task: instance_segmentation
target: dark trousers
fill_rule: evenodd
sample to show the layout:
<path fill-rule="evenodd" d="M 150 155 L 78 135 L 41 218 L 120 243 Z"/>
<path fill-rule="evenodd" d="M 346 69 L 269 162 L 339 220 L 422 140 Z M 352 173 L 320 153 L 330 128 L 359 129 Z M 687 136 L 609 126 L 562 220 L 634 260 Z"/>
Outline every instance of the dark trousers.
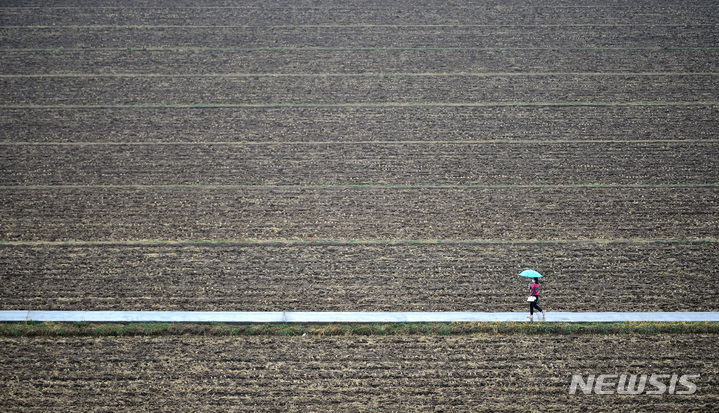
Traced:
<path fill-rule="evenodd" d="M 537 295 L 537 299 L 533 302 L 530 302 L 530 315 L 533 315 L 535 307 L 540 314 L 543 310 L 538 306 L 539 297 Z"/>

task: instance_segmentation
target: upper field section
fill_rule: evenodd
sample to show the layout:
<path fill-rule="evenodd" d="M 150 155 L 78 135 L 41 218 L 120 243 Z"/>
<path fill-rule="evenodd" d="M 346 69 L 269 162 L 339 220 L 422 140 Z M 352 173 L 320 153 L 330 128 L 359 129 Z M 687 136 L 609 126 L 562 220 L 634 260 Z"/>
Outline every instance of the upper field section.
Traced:
<path fill-rule="evenodd" d="M 675 2 L 671 1 L 545 1 L 529 4 L 523 1 L 473 1 L 465 0 L 436 2 L 428 1 L 391 1 L 371 0 L 346 2 L 326 1 L 297 1 L 289 3 L 280 1 L 251 2 L 247 1 L 123 1 L 119 6 L 117 1 L 20 1 L 3 1 L 4 15 L 0 20 L 1 26 L 82 25 L 185 25 L 199 26 L 242 25 L 257 26 L 280 25 L 316 25 L 331 24 L 354 25 L 370 24 L 374 25 L 423 24 L 519 25 L 642 24 L 714 24 L 719 14 L 714 1 Z M 202 9 L 202 15 L 198 15 L 197 9 Z"/>
<path fill-rule="evenodd" d="M 371 0 L 344 5 L 333 2 L 166 2 L 124 2 L 120 8 L 113 2 L 58 1 L 54 2 L 25 1 L 7 2 L 0 9 L 0 106 L 108 105 L 344 105 L 507 103 L 513 104 L 611 102 L 715 102 L 719 97 L 716 86 L 719 73 L 719 13 L 710 0 L 677 4 L 670 2 L 566 2 L 548 1 L 535 3 L 486 1 L 426 2 L 386 2 Z"/>
<path fill-rule="evenodd" d="M 719 35 L 716 25 L 688 23 L 674 25 L 649 24 L 635 25 L 489 25 L 336 25 L 308 26 L 302 25 L 284 26 L 154 26 L 142 25 L 98 26 L 4 26 L 1 30 L 0 50 L 24 49 L 174 48 L 323 48 L 438 48 L 445 49 L 468 48 L 633 48 L 661 47 L 674 48 L 698 48 L 717 47 Z"/>
<path fill-rule="evenodd" d="M 428 2 L 367 0 L 343 4 L 331 1 L 309 2 L 279 2 L 163 1 L 129 1 L 119 5 L 113 1 L 9 1 L 0 6 L 0 50 L 24 49 L 229 48 L 247 49 L 260 48 L 438 48 L 443 49 L 474 48 L 717 48 L 719 37 L 716 23 L 719 13 L 714 1 L 666 2 L 543 1 L 530 4 L 519 1 L 482 1 Z"/>

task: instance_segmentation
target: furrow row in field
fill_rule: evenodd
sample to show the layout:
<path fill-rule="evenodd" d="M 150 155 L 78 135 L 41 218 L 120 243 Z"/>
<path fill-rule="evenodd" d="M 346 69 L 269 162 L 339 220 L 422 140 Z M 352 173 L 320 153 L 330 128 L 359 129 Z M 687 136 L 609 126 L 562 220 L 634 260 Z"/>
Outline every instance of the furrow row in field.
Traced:
<path fill-rule="evenodd" d="M 316 74 L 331 73 L 443 73 L 449 70 L 455 72 L 508 72 L 521 73 L 530 71 L 542 73 L 551 72 L 719 72 L 719 50 L 568 50 L 564 49 L 534 50 L 294 50 L 194 50 L 68 51 L 23 51 L 1 52 L 0 74 L 117 73 L 193 74 L 234 73 Z"/>
<path fill-rule="evenodd" d="M 498 11 L 503 10 L 501 6 L 511 11 L 518 7 L 566 12 L 577 8 L 587 10 L 596 9 L 613 11 L 638 8 L 659 11 L 678 7 L 676 2 L 669 0 L 634 0 L 630 2 L 608 3 L 598 0 L 584 0 L 580 3 L 570 0 L 542 0 L 529 3 L 519 0 L 483 0 L 479 1 L 459 0 L 449 0 L 439 5 L 432 1 L 397 0 L 391 4 L 377 0 L 356 0 L 350 5 L 338 6 L 335 2 L 328 0 L 321 0 L 311 3 L 289 3 L 283 0 L 267 0 L 260 5 L 252 2 L 242 1 L 230 3 L 213 0 L 127 0 L 120 7 L 116 1 L 108 0 L 43 0 L 10 0 L 3 3 L 3 9 L 45 7 L 55 9 L 106 9 L 111 10 L 128 9 L 170 9 L 184 8 L 200 10 L 219 9 L 225 10 L 238 9 L 250 10 L 255 9 L 279 9 L 304 10 L 315 12 L 327 9 L 345 9 L 349 7 L 360 10 L 375 9 L 384 10 L 397 8 L 402 10 L 421 9 L 434 9 L 455 8 L 460 9 L 493 8 Z M 714 4 L 707 0 L 696 0 L 691 3 L 691 7 L 702 8 L 709 8 Z"/>
<path fill-rule="evenodd" d="M 551 311 L 717 311 L 717 269 L 707 265 L 719 255 L 719 243 L 687 242 L 655 243 L 620 242 L 541 243 L 420 244 L 370 243 L 279 244 L 131 245 L 115 244 L 93 245 L 0 245 L 0 265 L 4 268 L 3 281 L 0 285 L 0 310 L 22 309 L 156 311 L 479 311 L 496 312 L 525 310 L 526 281 L 516 276 L 520 270 L 532 267 L 541 270 L 547 277 L 542 285 L 541 306 Z"/>
<path fill-rule="evenodd" d="M 47 145 L 5 145 L 0 160 L 0 186 L 85 185 L 337 185 L 523 185 L 630 184 L 644 185 L 679 184 L 719 184 L 719 142 L 688 142 L 594 143 L 590 142 L 522 143 L 452 143 L 414 144 L 408 143 L 306 144 L 301 146 L 276 144 L 260 145 L 95 145 L 89 146 Z"/>
<path fill-rule="evenodd" d="M 121 337 L 110 340 L 90 337 L 66 338 L 2 339 L 0 378 L 7 411 L 101 409 L 160 410 L 177 403 L 196 411 L 215 410 L 230 403 L 237 410 L 315 410 L 319 409 L 372 410 L 442 409 L 467 411 L 486 410 L 524 410 L 534 405 L 550 410 L 629 410 L 651 398 L 651 406 L 677 411 L 688 407 L 704 410 L 717 403 L 717 395 L 711 390 L 718 385 L 714 336 L 689 336 L 567 337 L 489 336 L 465 337 L 308 337 L 234 338 L 212 337 Z M 664 391 L 672 374 L 700 374 L 689 378 L 696 387 L 696 394 L 624 395 L 568 394 L 573 374 L 637 374 L 667 374 Z M 688 391 L 688 387 L 677 383 L 675 391 Z M 658 388 L 647 382 L 647 392 Z"/>
<path fill-rule="evenodd" d="M 655 46 L 631 46 L 627 47 L 617 46 L 591 47 L 565 47 L 494 47 L 471 46 L 463 47 L 406 47 L 396 46 L 374 47 L 370 46 L 366 47 L 300 47 L 266 46 L 260 47 L 222 46 L 214 47 L 190 46 L 176 47 L 170 46 L 132 47 L 93 47 L 71 48 L 61 47 L 51 48 L 37 47 L 6 49 L 0 49 L 0 53 L 8 54 L 17 53 L 42 53 L 77 52 L 125 52 L 129 51 L 142 52 L 274 52 L 309 52 L 313 51 L 328 52 L 357 52 L 368 51 L 372 52 L 389 51 L 425 51 L 464 52 L 493 51 L 505 50 L 510 52 L 523 50 L 532 51 L 566 51 L 570 52 L 581 51 L 611 52 L 646 51 L 715 51 L 719 46 Z"/>
<path fill-rule="evenodd" d="M 496 76 L 457 75 L 453 76 L 422 76 L 348 77 L 308 76 L 209 78 L 0 78 L 0 105 L 59 105 L 198 104 L 286 104 L 421 103 L 447 102 L 452 103 L 491 102 L 558 102 L 681 101 L 711 101 L 719 99 L 718 75 L 597 76 L 567 75 L 544 75 L 513 77 Z"/>
<path fill-rule="evenodd" d="M 478 26 L 439 26 L 435 27 L 407 26 L 400 29 L 390 26 L 346 27 L 306 27 L 298 26 L 276 27 L 149 27 L 145 26 L 109 28 L 17 28 L 7 27 L 0 29 L 0 49 L 53 48 L 84 48 L 201 47 L 420 47 L 425 48 L 442 47 L 526 47 L 565 48 L 588 47 L 691 47 L 716 46 L 719 42 L 719 32 L 715 25 L 692 25 L 690 21 L 687 25 L 667 26 L 614 26 L 610 25 L 590 26 Z"/>
<path fill-rule="evenodd" d="M 158 188 L 57 188 L 48 189 L 3 189 L 0 207 L 1 216 L 13 218 L 0 221 L 0 232 L 4 241 L 109 240 L 138 240 L 309 239 L 491 239 L 504 240 L 541 239 L 696 239 L 716 237 L 716 223 L 719 216 L 719 200 L 717 187 L 669 188 L 426 188 L 259 188 L 216 189 Z"/>
<path fill-rule="evenodd" d="M 255 78 L 269 77 L 274 78 L 278 77 L 289 78 L 314 78 L 318 77 L 327 78 L 374 78 L 397 77 L 457 77 L 461 76 L 488 77 L 510 77 L 519 78 L 523 77 L 556 76 L 590 77 L 594 76 L 603 78 L 620 77 L 651 77 L 680 76 L 687 77 L 710 76 L 718 76 L 719 72 L 695 72 L 691 73 L 681 72 L 571 72 L 448 72 L 441 73 L 433 72 L 392 72 L 336 73 L 325 72 L 320 74 L 304 73 L 205 73 L 201 74 L 191 73 L 166 74 L 160 73 L 97 73 L 93 74 L 79 73 L 22 74 L 10 74 L 0 75 L 0 78 L 17 79 L 52 79 L 75 78 L 81 79 L 90 78 L 153 78 L 164 79 L 177 78 L 181 79 L 194 78 Z"/>
<path fill-rule="evenodd" d="M 265 5 L 260 8 L 254 4 L 226 4 L 230 7 L 205 7 L 194 4 L 172 4 L 167 7 L 117 7 L 108 9 L 101 7 L 77 7 L 61 9 L 54 7 L 32 8 L 0 7 L 0 26 L 132 25 L 246 26 L 359 25 L 375 26 L 380 25 L 490 25 L 494 26 L 515 25 L 559 25 L 566 26 L 589 25 L 631 25 L 714 24 L 718 16 L 716 8 L 707 3 L 651 5 L 628 4 L 622 7 L 615 5 L 605 5 L 601 7 L 561 8 L 561 12 L 547 12 L 553 5 L 529 4 L 503 4 L 499 8 L 494 4 L 467 2 L 454 5 L 444 3 L 441 8 L 434 4 L 413 2 L 405 4 L 374 2 L 360 6 L 354 2 L 350 4 L 303 5 L 299 4 Z"/>
<path fill-rule="evenodd" d="M 2 142 L 201 142 L 232 141 L 241 142 L 400 141 L 536 140 L 541 141 L 564 140 L 639 140 L 646 139 L 667 140 L 716 139 L 719 128 L 719 111 L 716 105 L 685 106 L 589 106 L 473 107 L 469 106 L 397 107 L 372 108 L 368 107 L 220 108 L 201 108 L 9 109 L 0 109 L 0 123 L 3 131 Z"/>

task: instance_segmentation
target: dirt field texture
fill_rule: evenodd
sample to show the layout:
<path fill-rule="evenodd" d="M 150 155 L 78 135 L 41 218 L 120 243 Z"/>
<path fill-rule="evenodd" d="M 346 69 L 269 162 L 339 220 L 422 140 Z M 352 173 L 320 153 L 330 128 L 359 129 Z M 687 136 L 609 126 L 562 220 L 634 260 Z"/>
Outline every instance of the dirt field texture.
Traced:
<path fill-rule="evenodd" d="M 719 9 L 713 1 L 468 1 L 320 1 L 130 0 L 8 0 L 0 6 L 0 310 L 397 311 L 525 311 L 526 284 L 515 275 L 528 267 L 546 274 L 541 303 L 550 311 L 717 311 L 719 266 Z M 124 337 L 2 338 L 0 405 L 4 411 L 129 410 L 538 410 L 709 410 L 717 404 L 716 340 L 712 335 L 545 337 L 499 336 L 462 337 Z M 571 374 L 623 374 L 701 374 L 696 395 L 628 396 L 568 395 Z"/>
<path fill-rule="evenodd" d="M 5 350 L 0 357 L 0 371 L 3 375 L 0 396 L 6 411 L 117 410 L 148 411 L 174 411 L 178 409 L 196 411 L 532 411 L 710 411 L 718 404 L 716 336 L 508 336 L 498 339 L 494 336 L 460 337 L 254 337 L 233 338 L 211 337 L 157 337 L 0 339 Z M 626 395 L 568 394 L 573 374 L 653 374 L 671 374 L 678 371 L 701 375 L 692 382 L 697 386 L 696 394 Z M 683 385 L 676 390 L 687 391 Z"/>
<path fill-rule="evenodd" d="M 296 243 L 161 245 L 3 246 L 0 264 L 15 276 L 0 284 L 4 307 L 11 309 L 93 310 L 260 311 L 522 311 L 526 308 L 521 295 L 527 285 L 513 273 L 517 262 L 544 268 L 554 276 L 546 280 L 541 302 L 554 311 L 719 311 L 714 299 L 719 292 L 715 278 L 707 274 L 705 266 L 719 254 L 715 243 L 598 242 L 505 244 L 491 243 L 367 243 L 300 242 Z"/>

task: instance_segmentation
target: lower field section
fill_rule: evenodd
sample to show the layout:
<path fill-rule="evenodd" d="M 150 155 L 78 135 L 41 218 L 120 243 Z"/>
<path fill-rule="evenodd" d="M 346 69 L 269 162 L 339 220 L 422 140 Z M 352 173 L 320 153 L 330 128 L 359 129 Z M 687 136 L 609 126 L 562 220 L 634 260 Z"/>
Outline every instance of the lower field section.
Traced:
<path fill-rule="evenodd" d="M 180 402 L 184 408 L 196 411 L 219 410 L 231 405 L 235 410 L 409 410 L 444 409 L 453 411 L 502 410 L 599 410 L 606 411 L 629 410 L 709 410 L 719 402 L 715 389 L 719 383 L 715 335 L 543 336 L 507 335 L 450 336 L 286 337 L 220 337 L 206 336 L 134 337 L 0 338 L 0 400 L 5 411 L 89 410 L 104 411 L 128 410 L 139 411 L 170 410 Z M 570 395 L 572 376 L 576 374 L 586 380 L 589 375 L 667 374 L 663 384 L 668 388 L 670 375 L 700 375 L 691 379 L 697 390 L 692 395 L 670 394 L 645 394 L 659 389 L 647 383 L 645 392 L 636 395 L 584 394 L 580 389 Z M 677 385 L 677 391 L 687 391 L 688 387 Z"/>
<path fill-rule="evenodd" d="M 529 310 L 525 298 L 528 283 L 517 275 L 523 268 L 536 268 L 547 276 L 541 286 L 540 306 L 549 312 L 568 311 L 612 312 L 617 311 L 719 311 L 716 259 L 719 254 L 719 242 L 520 242 L 516 243 L 488 242 L 435 242 L 424 243 L 398 242 L 319 242 L 176 244 L 44 244 L 0 245 L 0 265 L 4 270 L 0 291 L 0 310 L 235 311 L 406 311 L 513 312 Z"/>

